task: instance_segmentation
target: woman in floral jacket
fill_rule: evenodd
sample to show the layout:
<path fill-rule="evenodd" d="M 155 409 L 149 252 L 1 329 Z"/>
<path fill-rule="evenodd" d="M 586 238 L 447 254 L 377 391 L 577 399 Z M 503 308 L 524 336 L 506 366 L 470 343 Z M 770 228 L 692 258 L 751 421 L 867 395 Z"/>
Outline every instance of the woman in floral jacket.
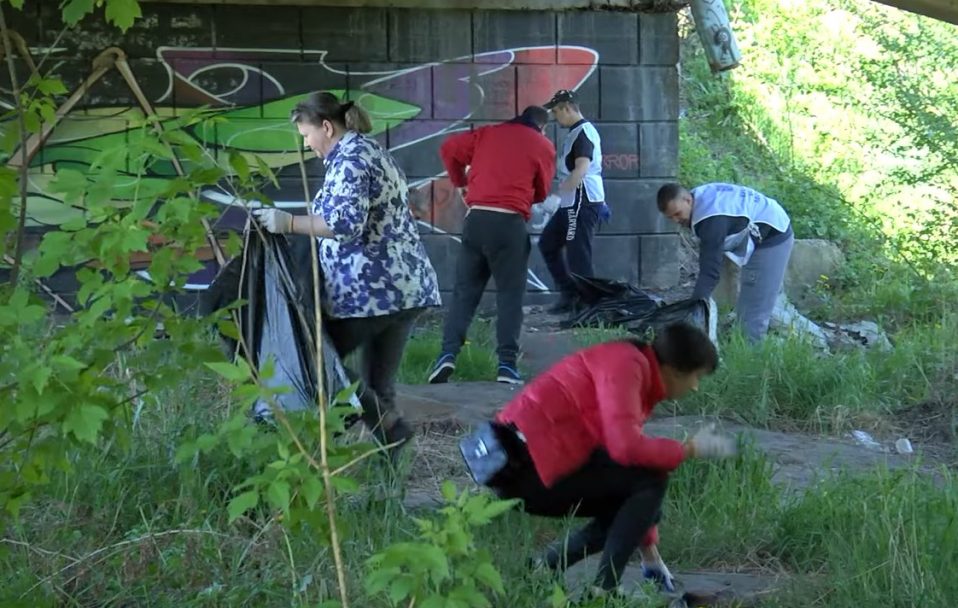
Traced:
<path fill-rule="evenodd" d="M 362 348 L 362 387 L 363 420 L 381 443 L 405 443 L 413 434 L 395 409 L 395 377 L 414 322 L 426 308 L 441 305 L 436 274 L 420 239 L 417 224 L 407 204 L 407 182 L 395 160 L 377 141 L 367 135 L 372 129 L 368 113 L 351 101 L 344 103 L 328 91 L 311 94 L 294 108 L 290 117 L 309 148 L 325 161 L 325 182 L 309 207 L 310 215 L 298 216 L 273 208 L 256 210 L 257 218 L 269 232 L 309 235 L 319 238 L 319 254 L 323 275 L 323 306 L 328 318 L 326 328 L 341 357 Z"/>

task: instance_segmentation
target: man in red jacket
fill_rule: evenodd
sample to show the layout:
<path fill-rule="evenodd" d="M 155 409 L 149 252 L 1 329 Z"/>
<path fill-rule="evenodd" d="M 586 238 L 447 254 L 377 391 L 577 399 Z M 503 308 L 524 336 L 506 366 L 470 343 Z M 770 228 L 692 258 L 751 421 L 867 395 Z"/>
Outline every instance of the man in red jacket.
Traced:
<path fill-rule="evenodd" d="M 642 555 L 644 576 L 657 580 L 666 590 L 673 590 L 671 575 L 657 552 L 657 527 L 669 473 L 690 457 L 722 457 L 734 454 L 734 442 L 707 427 L 685 442 L 645 435 L 642 430 L 655 405 L 663 399 L 677 399 L 696 389 L 702 377 L 715 371 L 718 361 L 715 347 L 704 332 L 688 324 L 672 324 L 659 331 L 650 345 L 625 338 L 593 346 L 567 356 L 531 382 L 495 416 L 493 427 L 508 456 L 508 464 L 487 483 L 500 497 L 522 499 L 526 513 L 550 517 L 592 517 L 590 523 L 567 539 L 561 539 L 548 549 L 540 560 L 551 569 L 561 570 L 593 553 L 602 552 L 594 587 L 600 594 L 617 589 L 625 566 L 638 547 Z"/>
<path fill-rule="evenodd" d="M 440 153 L 452 184 L 465 191 L 464 201 L 468 208 L 462 231 L 461 244 L 452 299 L 444 324 L 442 350 L 429 375 L 429 383 L 445 383 L 455 371 L 455 362 L 490 276 L 495 280 L 497 301 L 498 382 L 518 384 L 522 382 L 517 366 L 529 253 L 531 246 L 526 223 L 530 219 L 532 205 L 544 200 L 549 192 L 555 169 L 555 147 L 542 133 L 549 119 L 547 110 L 538 106 L 530 106 L 514 119 L 504 123 L 484 127 L 451 136 L 441 146 Z"/>

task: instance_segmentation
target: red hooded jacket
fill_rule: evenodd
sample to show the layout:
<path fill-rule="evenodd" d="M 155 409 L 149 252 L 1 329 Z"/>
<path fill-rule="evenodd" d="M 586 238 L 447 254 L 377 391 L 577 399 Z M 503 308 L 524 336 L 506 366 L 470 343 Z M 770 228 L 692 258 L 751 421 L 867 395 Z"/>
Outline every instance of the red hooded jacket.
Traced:
<path fill-rule="evenodd" d="M 664 398 L 665 391 L 657 359 L 652 349 L 622 341 L 604 343 L 573 353 L 533 380 L 495 416 L 500 423 L 513 423 L 525 438 L 531 459 L 543 484 L 549 488 L 559 479 L 581 467 L 596 449 L 604 449 L 613 460 L 624 465 L 672 471 L 685 459 L 682 442 L 671 439 L 646 436 L 642 428 L 656 404 Z M 658 543 L 657 529 L 652 527 L 642 545 Z"/>
<path fill-rule="evenodd" d="M 526 221 L 530 219 L 532 205 L 543 201 L 549 193 L 554 175 L 556 153 L 552 142 L 538 130 L 520 122 L 511 121 L 452 135 L 441 144 L 440 154 L 450 180 L 455 187 L 467 187 L 466 202 L 468 206 L 479 205 L 502 208 L 518 212 Z"/>

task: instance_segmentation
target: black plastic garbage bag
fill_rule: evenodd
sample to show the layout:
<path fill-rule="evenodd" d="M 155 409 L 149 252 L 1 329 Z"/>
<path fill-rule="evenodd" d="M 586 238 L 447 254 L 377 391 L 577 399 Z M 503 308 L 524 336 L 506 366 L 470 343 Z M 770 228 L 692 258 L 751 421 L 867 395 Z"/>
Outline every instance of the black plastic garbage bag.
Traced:
<path fill-rule="evenodd" d="M 662 305 L 661 299 L 646 293 L 628 283 L 601 278 L 572 274 L 571 278 L 575 286 L 574 301 L 574 313 L 559 326 L 564 328 L 583 327 L 601 327 L 618 326 L 644 316 Z"/>
<path fill-rule="evenodd" d="M 654 332 L 664 327 L 675 323 L 684 322 L 699 328 L 715 340 L 715 320 L 712 316 L 708 301 L 703 299 L 688 299 L 659 307 L 642 316 L 637 317 L 621 324 L 631 333 L 643 335 L 650 331 Z"/>
<path fill-rule="evenodd" d="M 714 339 L 715 321 L 708 301 L 703 299 L 685 300 L 666 305 L 662 299 L 647 293 L 628 283 L 595 277 L 585 277 L 573 274 L 572 278 L 576 288 L 574 313 L 559 325 L 564 328 L 585 327 L 622 327 L 632 333 L 643 334 L 677 322 L 685 322 L 700 328 Z"/>
<path fill-rule="evenodd" d="M 239 300 L 246 300 L 237 310 L 238 328 L 242 341 L 239 345 L 234 339 L 220 334 L 231 355 L 246 358 L 257 369 L 262 370 L 269 359 L 273 361 L 273 376 L 264 382 L 270 387 L 287 386 L 293 390 L 277 395 L 277 401 L 285 410 L 294 411 L 314 408 L 317 402 L 317 378 L 313 272 L 309 237 L 249 234 L 244 252 L 225 265 L 200 299 L 201 314 L 208 315 Z M 322 349 L 324 390 L 330 399 L 350 384 L 346 370 L 329 338 L 323 330 Z M 269 404 L 258 399 L 253 405 L 253 416 L 261 418 L 270 417 Z M 354 395 L 351 404 L 359 408 L 359 400 Z"/>

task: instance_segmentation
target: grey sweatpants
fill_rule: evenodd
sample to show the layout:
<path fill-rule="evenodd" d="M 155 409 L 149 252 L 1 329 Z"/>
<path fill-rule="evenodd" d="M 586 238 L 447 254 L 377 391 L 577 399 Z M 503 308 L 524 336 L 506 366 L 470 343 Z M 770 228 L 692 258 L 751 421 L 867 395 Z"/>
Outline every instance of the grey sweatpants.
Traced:
<path fill-rule="evenodd" d="M 777 297 L 783 288 L 784 279 L 789 259 L 794 243 L 794 236 L 790 235 L 788 239 L 780 244 L 769 248 L 760 248 L 755 250 L 748 263 L 742 268 L 739 293 L 736 308 L 736 316 L 747 338 L 753 343 L 762 340 L 766 334 Z"/>

